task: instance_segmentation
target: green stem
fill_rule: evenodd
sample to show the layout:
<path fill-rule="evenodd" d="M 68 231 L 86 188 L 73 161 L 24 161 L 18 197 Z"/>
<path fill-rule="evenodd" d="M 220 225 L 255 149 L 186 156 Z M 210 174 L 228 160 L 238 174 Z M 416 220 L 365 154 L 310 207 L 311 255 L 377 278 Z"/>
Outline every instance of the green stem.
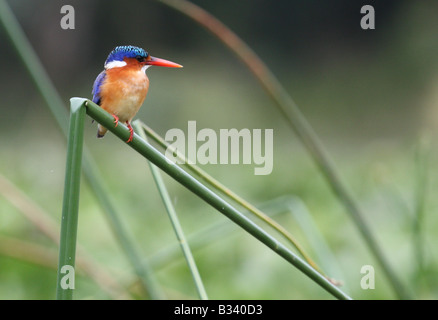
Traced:
<path fill-rule="evenodd" d="M 76 249 L 77 226 L 78 222 L 79 196 L 84 130 L 85 110 L 81 99 L 72 99 L 67 156 L 66 172 L 61 227 L 59 255 L 57 289 L 56 296 L 58 300 L 71 300 L 73 296 L 74 282 L 74 273 Z"/>
<path fill-rule="evenodd" d="M 414 211 L 413 231 L 415 259 L 417 263 L 417 274 L 422 274 L 424 271 L 424 241 L 423 230 L 425 214 L 425 208 L 428 183 L 429 153 L 429 142 L 426 137 L 422 137 L 418 144 L 415 156 L 416 174 L 415 206 Z"/>
<path fill-rule="evenodd" d="M 85 176 L 89 178 L 87 181 L 91 189 L 104 211 L 110 227 L 114 235 L 126 256 L 133 269 L 134 273 L 137 275 L 140 285 L 149 299 L 156 300 L 164 299 L 165 298 L 164 294 L 160 288 L 157 280 L 153 274 L 152 268 L 146 259 L 142 260 L 136 247 L 134 241 L 130 238 L 127 230 L 115 208 L 109 195 L 109 191 L 104 187 L 104 183 L 99 174 L 99 171 L 94 161 L 91 161 L 91 158 L 84 157 L 84 164 L 83 169 Z"/>
<path fill-rule="evenodd" d="M 187 236 L 187 239 L 190 244 L 192 251 L 195 251 L 206 247 L 210 244 L 236 234 L 235 231 L 239 228 L 236 224 L 232 223 L 228 220 L 220 220 L 192 233 Z M 148 258 L 154 267 L 159 269 L 174 262 L 178 255 L 179 249 L 175 244 L 171 244 L 162 248 L 148 257 Z M 272 213 L 273 216 L 281 213 L 277 211 Z"/>
<path fill-rule="evenodd" d="M 201 300 L 209 300 L 196 264 L 189 246 L 180 223 L 163 180 L 161 175 L 157 167 L 148 161 L 149 166 L 161 197 L 178 240 L 190 271 L 192 275 L 198 294 Z M 147 138 L 142 128 L 141 122 L 135 120 L 134 126 L 141 137 L 147 142 Z"/>
<path fill-rule="evenodd" d="M 56 120 L 58 127 L 66 137 L 67 136 L 68 114 L 64 108 L 64 102 L 56 92 L 55 88 L 43 66 L 37 56 L 26 36 L 5 0 L 0 0 L 0 23 L 2 23 L 7 35 L 9 38 L 11 43 L 15 48 L 18 55 L 21 59 L 31 78 L 45 101 Z"/>

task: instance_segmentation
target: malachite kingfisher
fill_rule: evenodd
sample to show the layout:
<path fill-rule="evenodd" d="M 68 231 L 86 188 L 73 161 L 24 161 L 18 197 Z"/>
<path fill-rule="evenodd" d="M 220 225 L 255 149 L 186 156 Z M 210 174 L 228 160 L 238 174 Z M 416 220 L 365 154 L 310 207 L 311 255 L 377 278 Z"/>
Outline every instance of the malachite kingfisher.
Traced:
<path fill-rule="evenodd" d="M 133 138 L 133 130 L 130 124 L 131 121 L 138 111 L 145 100 L 149 87 L 149 80 L 146 74 L 146 69 L 151 66 L 158 66 L 179 68 L 183 67 L 176 63 L 166 60 L 150 56 L 148 52 L 141 48 L 134 46 L 117 46 L 109 55 L 104 64 L 104 70 L 97 77 L 94 83 L 92 93 L 93 96 L 92 101 L 111 114 L 114 118 L 114 123 L 116 127 L 120 121 L 126 124 L 130 132 L 130 138 L 125 142 L 131 142 Z M 102 138 L 105 134 L 107 129 L 98 123 L 98 128 L 97 137 Z"/>

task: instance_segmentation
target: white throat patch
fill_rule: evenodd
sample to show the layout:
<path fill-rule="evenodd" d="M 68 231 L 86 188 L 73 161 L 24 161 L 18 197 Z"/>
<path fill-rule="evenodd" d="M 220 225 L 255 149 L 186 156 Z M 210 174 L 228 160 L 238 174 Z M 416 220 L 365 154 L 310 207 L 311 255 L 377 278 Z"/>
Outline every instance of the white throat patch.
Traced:
<path fill-rule="evenodd" d="M 116 61 L 112 61 L 106 64 L 104 67 L 106 70 L 119 67 L 123 67 L 127 65 L 128 64 L 124 61 L 120 61 L 114 60 Z"/>
<path fill-rule="evenodd" d="M 144 65 L 141 69 L 142 72 L 146 73 L 146 70 L 152 65 Z"/>

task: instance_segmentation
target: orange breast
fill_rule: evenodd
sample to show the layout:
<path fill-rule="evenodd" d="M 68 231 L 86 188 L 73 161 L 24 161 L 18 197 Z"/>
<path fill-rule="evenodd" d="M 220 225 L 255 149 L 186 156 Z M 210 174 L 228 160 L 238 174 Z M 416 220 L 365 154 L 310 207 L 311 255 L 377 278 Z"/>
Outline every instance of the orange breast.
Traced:
<path fill-rule="evenodd" d="M 129 65 L 124 67 L 113 68 L 106 71 L 106 77 L 105 82 L 102 86 L 101 97 L 102 95 L 101 107 L 108 112 L 119 117 L 119 120 L 123 122 L 131 121 L 138 111 L 143 103 L 148 91 L 149 85 L 149 80 L 146 75 L 145 72 L 135 67 L 130 67 Z"/>

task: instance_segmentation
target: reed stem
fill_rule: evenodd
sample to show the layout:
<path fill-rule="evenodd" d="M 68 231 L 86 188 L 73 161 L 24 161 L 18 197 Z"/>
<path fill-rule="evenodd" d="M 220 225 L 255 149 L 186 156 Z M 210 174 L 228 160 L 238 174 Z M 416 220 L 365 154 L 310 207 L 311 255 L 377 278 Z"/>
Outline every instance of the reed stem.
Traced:
<path fill-rule="evenodd" d="M 208 300 L 207 294 L 195 261 L 186 238 L 171 200 L 170 197 L 159 170 L 155 165 L 148 161 L 149 166 L 158 190 L 171 222 L 173 228 L 190 271 L 196 287 L 199 296 L 201 300 Z M 139 121 L 135 121 L 134 126 L 136 130 L 143 139 L 147 142 L 147 138 Z"/>

